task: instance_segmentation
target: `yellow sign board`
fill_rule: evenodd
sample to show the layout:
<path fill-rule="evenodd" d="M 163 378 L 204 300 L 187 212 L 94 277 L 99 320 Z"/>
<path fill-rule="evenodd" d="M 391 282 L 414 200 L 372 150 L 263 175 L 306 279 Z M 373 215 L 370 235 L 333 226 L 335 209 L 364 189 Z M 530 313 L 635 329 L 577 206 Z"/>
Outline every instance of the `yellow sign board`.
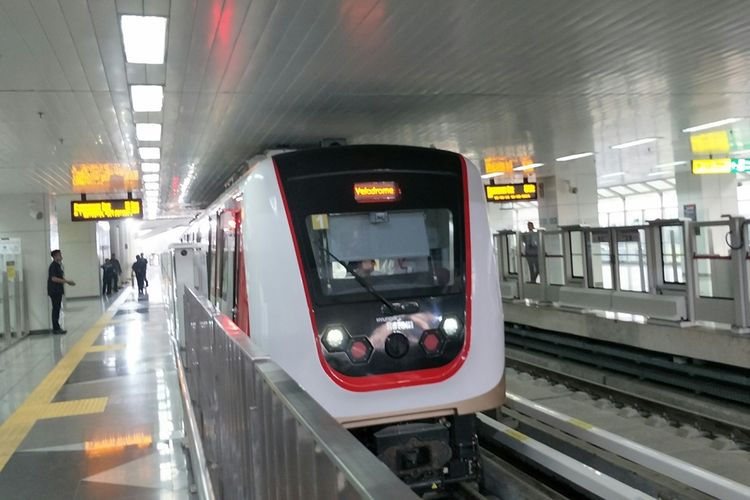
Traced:
<path fill-rule="evenodd" d="M 726 174 L 731 173 L 734 166 L 730 158 L 718 158 L 716 159 L 696 159 L 692 160 L 691 165 L 693 174 Z"/>
<path fill-rule="evenodd" d="M 485 165 L 485 173 L 512 173 L 514 167 L 532 164 L 534 161 L 531 156 L 492 156 L 488 157 L 485 157 L 484 161 Z"/>
<path fill-rule="evenodd" d="M 142 200 L 138 199 L 126 199 L 112 200 L 75 200 L 71 201 L 71 219 L 74 221 L 92 221 L 117 219 L 137 217 L 138 218 L 143 218 Z"/>
<path fill-rule="evenodd" d="M 118 164 L 100 163 L 82 163 L 71 166 L 71 182 L 74 193 L 101 193 L 115 191 L 132 191 L 140 188 L 140 180 L 138 170 L 134 170 Z"/>
<path fill-rule="evenodd" d="M 705 154 L 728 153 L 730 149 L 730 143 L 729 136 L 727 131 L 716 131 L 707 133 L 695 134 L 690 137 L 691 149 L 694 154 Z"/>
<path fill-rule="evenodd" d="M 486 195 L 487 201 L 496 202 L 523 201 L 537 200 L 537 183 L 526 183 L 494 185 L 485 185 Z"/>

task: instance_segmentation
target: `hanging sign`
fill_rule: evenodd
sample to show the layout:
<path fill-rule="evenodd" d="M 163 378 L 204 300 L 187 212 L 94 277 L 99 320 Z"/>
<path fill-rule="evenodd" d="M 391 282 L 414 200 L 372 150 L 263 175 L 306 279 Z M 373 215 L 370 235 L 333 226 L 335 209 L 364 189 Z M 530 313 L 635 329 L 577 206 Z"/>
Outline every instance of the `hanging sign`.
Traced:
<path fill-rule="evenodd" d="M 71 166 L 71 183 L 74 193 L 105 193 L 115 191 L 133 191 L 140 188 L 140 180 L 138 171 L 118 164 L 100 163 L 82 163 Z"/>
<path fill-rule="evenodd" d="M 72 221 L 91 221 L 108 220 L 128 218 L 143 218 L 142 199 L 109 199 L 107 200 L 75 200 L 71 201 L 71 217 Z"/>
<path fill-rule="evenodd" d="M 526 182 L 525 183 L 485 185 L 486 199 L 489 202 L 505 202 L 537 200 L 537 184 Z"/>

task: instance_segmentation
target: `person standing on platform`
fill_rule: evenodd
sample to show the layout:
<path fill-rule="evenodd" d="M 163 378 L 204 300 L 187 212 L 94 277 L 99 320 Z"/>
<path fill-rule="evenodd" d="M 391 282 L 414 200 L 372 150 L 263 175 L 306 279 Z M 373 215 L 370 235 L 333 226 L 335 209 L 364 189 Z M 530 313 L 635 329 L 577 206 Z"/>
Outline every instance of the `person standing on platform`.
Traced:
<path fill-rule="evenodd" d="M 50 297 L 52 305 L 52 334 L 65 334 L 67 331 L 62 329 L 59 323 L 62 299 L 64 295 L 64 285 L 75 286 L 75 281 L 65 279 L 62 264 L 63 257 L 60 250 L 56 249 L 51 252 L 51 256 L 53 260 L 48 269 L 48 281 L 47 285 L 48 291 L 48 296 Z"/>
<path fill-rule="evenodd" d="M 148 260 L 145 258 L 143 253 L 141 253 L 140 256 L 143 263 L 144 273 L 144 277 L 145 287 L 148 288 L 149 284 L 148 282 L 147 275 Z"/>
<path fill-rule="evenodd" d="M 112 254 L 110 261 L 112 265 L 113 269 L 112 278 L 112 291 L 116 293 L 119 289 L 119 281 L 122 271 L 122 269 L 118 259 L 116 258 L 115 254 Z"/>
<path fill-rule="evenodd" d="M 139 295 L 144 295 L 146 268 L 146 264 L 145 259 L 142 259 L 140 255 L 136 255 L 136 260 L 132 266 L 132 270 L 135 275 L 136 280 L 138 285 L 138 291 Z"/>
<path fill-rule="evenodd" d="M 529 283 L 536 283 L 539 273 L 539 234 L 537 233 L 533 222 L 529 221 L 527 225 L 528 232 L 523 234 L 522 239 L 524 246 L 524 253 L 526 257 L 529 271 Z"/>
<path fill-rule="evenodd" d="M 102 281 L 102 293 L 104 297 L 111 295 L 112 288 L 111 287 L 113 279 L 112 275 L 114 274 L 114 268 L 109 258 L 107 258 L 101 268 L 103 272 Z"/>

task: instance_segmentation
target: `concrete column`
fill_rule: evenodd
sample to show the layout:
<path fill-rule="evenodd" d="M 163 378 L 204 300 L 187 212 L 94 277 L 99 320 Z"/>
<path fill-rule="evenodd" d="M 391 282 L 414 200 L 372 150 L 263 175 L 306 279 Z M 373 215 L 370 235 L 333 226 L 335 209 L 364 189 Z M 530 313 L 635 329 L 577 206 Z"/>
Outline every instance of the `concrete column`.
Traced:
<path fill-rule="evenodd" d="M 675 178 L 678 203 L 678 213 L 680 217 L 684 216 L 684 205 L 696 205 L 697 221 L 719 220 L 724 215 L 738 215 L 737 178 L 734 174 L 694 175 L 688 170 L 676 172 Z"/>
<path fill-rule="evenodd" d="M 47 275 L 50 262 L 50 241 L 56 241 L 57 236 L 50 226 L 50 197 L 44 193 L 22 194 L 11 194 L 7 193 L 0 196 L 0 237 L 21 238 L 23 263 L 21 269 L 26 287 L 26 296 L 29 309 L 30 331 L 48 330 L 50 326 L 50 304 L 47 295 Z"/>
<path fill-rule="evenodd" d="M 598 226 L 598 204 L 597 177 L 594 158 L 584 158 L 543 167 L 537 171 L 537 181 L 539 185 L 539 194 L 538 201 L 540 226 L 547 229 L 552 229 L 564 225 L 580 225 Z"/>

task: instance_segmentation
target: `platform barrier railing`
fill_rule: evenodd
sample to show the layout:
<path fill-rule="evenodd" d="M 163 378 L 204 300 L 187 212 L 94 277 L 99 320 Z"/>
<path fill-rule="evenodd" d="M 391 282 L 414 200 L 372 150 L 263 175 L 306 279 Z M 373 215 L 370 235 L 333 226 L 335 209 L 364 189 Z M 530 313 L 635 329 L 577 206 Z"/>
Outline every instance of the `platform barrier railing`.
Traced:
<path fill-rule="evenodd" d="M 655 220 L 644 225 L 613 227 L 565 226 L 549 231 L 542 228 L 534 234 L 507 230 L 494 234 L 504 300 L 528 300 L 582 309 L 597 309 L 645 316 L 651 320 L 685 324 L 706 321 L 730 324 L 734 332 L 750 333 L 750 231 L 747 220 L 741 217 L 729 217 L 721 221 Z M 538 255 L 529 250 L 529 242 L 538 242 Z"/>
<path fill-rule="evenodd" d="M 212 306 L 189 288 L 184 288 L 184 301 L 186 353 L 185 380 L 187 425 L 191 446 L 191 464 L 201 498 L 242 499 L 400 499 L 417 498 L 409 488 L 306 393 L 277 365 L 257 350 L 248 337 L 225 316 L 218 314 Z"/>
<path fill-rule="evenodd" d="M 12 277 L 8 275 L 8 272 L 3 271 L 0 277 L 0 350 L 9 346 L 16 340 L 28 335 L 29 331 L 28 310 L 26 299 L 25 284 L 19 273 L 15 273 Z"/>

